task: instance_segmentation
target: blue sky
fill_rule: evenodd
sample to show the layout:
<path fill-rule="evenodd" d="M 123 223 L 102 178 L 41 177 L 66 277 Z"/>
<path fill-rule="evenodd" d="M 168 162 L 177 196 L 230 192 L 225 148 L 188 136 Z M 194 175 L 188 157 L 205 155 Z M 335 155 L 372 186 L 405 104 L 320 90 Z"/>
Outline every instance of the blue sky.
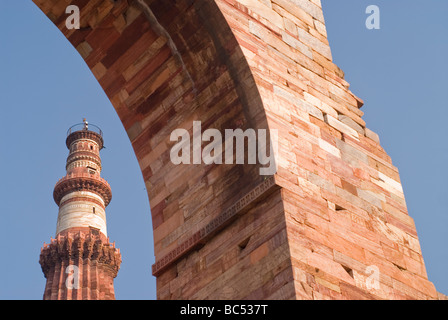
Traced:
<path fill-rule="evenodd" d="M 101 150 L 103 166 L 102 176 L 109 182 L 112 188 L 113 198 L 106 210 L 108 233 L 110 238 L 122 252 L 122 265 L 115 282 L 116 299 L 155 299 L 155 279 L 151 274 L 151 266 L 154 262 L 152 231 L 149 202 L 139 166 L 126 133 L 109 100 L 80 56 L 54 26 L 30 0 L 0 0 L 0 117 L 3 123 L 0 127 L 0 168 L 0 192 L 1 196 L 0 207 L 0 244 L 3 254 L 0 266 L 0 299 L 42 299 L 45 279 L 38 263 L 41 246 L 55 236 L 58 208 L 52 198 L 53 188 L 58 179 L 65 175 L 65 164 L 68 153 L 65 143 L 67 129 L 73 124 L 81 122 L 83 117 L 103 130 L 106 149 Z"/>
<path fill-rule="evenodd" d="M 53 188 L 58 179 L 65 175 L 65 163 L 68 152 L 65 146 L 66 129 L 85 118 L 103 129 L 106 149 L 102 150 L 103 170 L 102 175 L 112 186 L 113 200 L 106 210 L 109 236 L 122 251 L 123 262 L 115 283 L 116 299 L 155 299 L 155 279 L 150 273 L 154 260 L 149 203 L 140 169 L 125 131 L 107 97 L 77 52 L 30 0 L 0 0 L 0 228 L 0 248 L 2 253 L 0 267 L 0 299 L 41 299 L 46 282 L 38 262 L 41 245 L 54 236 L 58 209 L 52 198 Z M 437 0 L 322 0 L 329 38 L 335 63 L 344 71 L 353 92 L 365 101 L 363 109 L 368 127 L 379 134 L 382 144 L 400 171 L 409 213 L 415 220 L 429 277 L 439 291 L 448 294 L 448 278 L 445 273 L 448 268 L 448 213 L 446 207 L 448 174 L 446 164 L 448 159 L 447 130 L 444 116 L 447 109 L 448 64 L 446 60 L 448 47 L 446 15 L 448 2 Z M 378 5 L 381 11 L 381 30 L 367 30 L 365 26 L 365 8 L 372 3 Z"/>
<path fill-rule="evenodd" d="M 406 199 L 409 214 L 415 222 L 429 279 L 434 283 L 438 291 L 448 295 L 448 210 L 446 204 L 448 197 L 448 168 L 448 129 L 444 116 L 448 109 L 446 95 L 448 91 L 448 61 L 448 23 L 446 17 L 448 10 L 448 1 L 432 0 L 322 0 L 328 35 L 334 61 L 345 73 L 345 78 L 351 85 L 351 91 L 364 100 L 365 104 L 362 108 L 367 127 L 379 134 L 382 145 L 391 157 L 394 165 L 398 167 Z M 376 4 L 380 10 L 380 30 L 368 30 L 365 26 L 365 21 L 368 16 L 365 12 L 367 5 Z"/>

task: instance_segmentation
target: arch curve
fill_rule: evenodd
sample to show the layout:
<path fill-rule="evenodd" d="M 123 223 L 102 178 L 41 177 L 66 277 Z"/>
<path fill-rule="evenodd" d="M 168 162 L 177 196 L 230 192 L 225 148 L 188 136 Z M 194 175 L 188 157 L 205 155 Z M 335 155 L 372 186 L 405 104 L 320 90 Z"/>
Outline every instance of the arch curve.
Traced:
<path fill-rule="evenodd" d="M 110 100 L 123 124 L 134 149 L 147 187 L 153 222 L 156 263 L 153 267 L 153 273 L 158 276 L 158 288 L 164 285 L 163 275 L 168 273 L 179 259 L 199 246 L 214 233 L 235 218 L 237 211 L 230 215 L 228 209 L 243 196 L 264 182 L 264 177 L 257 173 L 258 165 L 174 165 L 170 160 L 170 149 L 176 143 L 170 140 L 170 133 L 177 128 L 187 129 L 192 136 L 193 121 L 201 121 L 202 131 L 211 128 L 217 129 L 224 133 L 225 129 L 268 128 L 263 104 L 249 66 L 234 34 L 216 3 L 212 1 L 150 1 L 104 0 L 51 1 L 34 0 L 36 4 L 60 30 L 81 55 Z M 65 8 L 69 5 L 77 5 L 80 10 L 80 29 L 67 30 Z M 227 208 L 227 216 L 223 220 L 223 213 Z"/>
<path fill-rule="evenodd" d="M 78 51 L 111 101 L 130 139 L 144 178 L 151 207 L 156 262 L 151 270 L 157 277 L 157 295 L 159 299 L 220 299 L 263 299 L 318 298 L 342 299 L 411 297 L 418 298 L 438 298 L 433 283 L 428 281 L 413 220 L 408 215 L 397 169 L 381 146 L 377 135 L 366 128 L 361 109 L 363 102 L 351 92 L 342 72 L 332 61 L 320 0 L 287 1 L 283 0 L 33 0 Z M 203 164 L 175 165 L 170 161 L 171 133 L 178 128 L 186 129 L 194 137 L 194 121 L 201 122 L 201 129 L 278 129 L 279 152 L 275 158 L 279 168 L 273 176 L 259 175 L 260 164 Z M 366 276 L 365 266 L 377 264 L 382 275 L 380 290 L 371 291 L 359 280 Z M 77 4 L 81 13 L 80 29 L 67 30 L 65 7 Z M 397 261 L 388 255 L 393 248 L 400 248 L 399 254 L 412 252 L 412 269 L 395 268 Z"/>

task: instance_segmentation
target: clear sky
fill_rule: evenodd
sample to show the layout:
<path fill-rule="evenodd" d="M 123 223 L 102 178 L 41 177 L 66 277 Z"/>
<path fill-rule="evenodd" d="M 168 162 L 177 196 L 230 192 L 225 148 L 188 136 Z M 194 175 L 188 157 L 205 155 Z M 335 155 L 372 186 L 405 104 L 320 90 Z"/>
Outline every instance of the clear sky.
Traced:
<path fill-rule="evenodd" d="M 429 278 L 440 292 L 448 295 L 448 211 L 447 207 L 448 191 L 447 183 L 448 179 L 448 129 L 445 117 L 448 110 L 447 94 L 448 90 L 448 19 L 448 0 L 322 0 L 328 35 L 334 61 L 345 73 L 345 78 L 351 85 L 352 92 L 364 100 L 365 104 L 362 109 L 365 113 L 364 118 L 368 127 L 380 135 L 381 144 L 392 158 L 393 163 L 399 170 L 409 213 L 415 222 Z M 365 20 L 369 15 L 365 14 L 367 6 L 374 4 L 380 8 L 380 30 L 368 30 L 365 26 Z"/>
<path fill-rule="evenodd" d="M 81 122 L 84 116 L 91 123 L 98 125 L 104 133 L 105 147 L 101 152 L 103 167 L 102 175 L 111 185 L 113 198 L 106 210 L 108 235 L 121 251 L 123 261 L 115 283 L 116 299 L 155 299 L 155 279 L 150 272 L 154 260 L 152 230 L 149 202 L 141 172 L 127 135 L 109 100 L 81 57 L 45 15 L 30 0 L 0 0 L 0 156 L 0 228 L 1 263 L 0 268 L 0 299 L 42 299 L 46 282 L 38 262 L 41 246 L 55 236 L 58 208 L 52 197 L 54 186 L 58 179 L 65 175 L 65 166 L 68 150 L 65 145 L 66 132 L 71 125 Z"/>
<path fill-rule="evenodd" d="M 54 236 L 58 209 L 52 198 L 53 188 L 58 179 L 65 175 L 65 163 L 68 152 L 65 146 L 66 130 L 84 117 L 103 129 L 106 149 L 101 154 L 104 167 L 102 175 L 112 186 L 113 200 L 106 210 L 109 237 L 122 251 L 123 262 L 115 282 L 116 299 L 155 299 L 155 279 L 151 274 L 151 266 L 154 262 L 150 208 L 141 172 L 126 133 L 109 100 L 77 52 L 30 0 L 0 0 L 0 250 L 0 299 L 42 299 L 45 280 L 38 261 L 41 245 Z M 344 71 L 354 93 L 366 101 L 363 109 L 368 127 L 379 134 L 382 144 L 400 171 L 409 212 L 416 224 L 429 278 L 440 292 L 448 294 L 448 251 L 447 172 L 448 148 L 446 139 L 448 131 L 445 123 L 448 64 L 446 59 L 448 50 L 447 1 L 435 0 L 322 0 L 329 38 L 335 63 Z M 365 9 L 369 4 L 376 4 L 381 10 L 380 30 L 367 30 Z"/>

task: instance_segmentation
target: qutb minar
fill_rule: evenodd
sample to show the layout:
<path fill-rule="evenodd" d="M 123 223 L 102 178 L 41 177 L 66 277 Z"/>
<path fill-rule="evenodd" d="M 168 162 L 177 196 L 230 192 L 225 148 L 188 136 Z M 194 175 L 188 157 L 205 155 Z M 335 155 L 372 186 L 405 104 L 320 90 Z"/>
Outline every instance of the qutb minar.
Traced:
<path fill-rule="evenodd" d="M 46 286 L 43 296 L 44 300 L 78 300 L 82 299 L 95 300 L 103 300 L 115 299 L 113 280 L 117 275 L 121 261 L 120 249 L 115 248 L 115 243 L 110 243 L 107 234 L 105 209 L 111 201 L 112 195 L 110 184 L 100 176 L 102 168 L 100 154 L 104 142 L 102 132 L 98 127 L 91 125 L 84 119 L 83 123 L 71 127 L 67 132 L 66 145 L 69 150 L 66 166 L 66 175 L 56 183 L 53 194 L 54 199 L 59 208 L 56 230 L 56 237 L 42 247 L 39 261 L 46 279 Z"/>

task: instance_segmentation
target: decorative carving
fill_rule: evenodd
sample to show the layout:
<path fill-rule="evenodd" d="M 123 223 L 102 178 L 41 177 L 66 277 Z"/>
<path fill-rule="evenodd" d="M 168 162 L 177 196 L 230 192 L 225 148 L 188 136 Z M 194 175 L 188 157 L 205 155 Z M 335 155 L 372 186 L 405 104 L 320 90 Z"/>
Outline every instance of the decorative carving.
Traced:
<path fill-rule="evenodd" d="M 104 265 L 107 265 L 113 272 L 113 277 L 116 277 L 121 263 L 121 254 L 119 249 L 115 247 L 115 243 L 111 244 L 107 238 L 99 232 L 95 234 L 94 231 L 85 232 L 79 231 L 75 233 L 68 232 L 64 235 L 60 235 L 55 239 L 51 239 L 51 244 L 46 244 L 42 247 L 39 262 L 42 268 L 43 274 L 47 277 L 52 267 L 55 263 L 64 261 L 67 265 L 72 261 L 89 259 L 90 261 L 95 260 Z"/>
<path fill-rule="evenodd" d="M 67 136 L 66 143 L 66 145 L 69 150 L 70 148 L 71 143 L 77 140 L 84 139 L 89 139 L 95 141 L 99 146 L 100 151 L 103 147 L 103 143 L 104 144 L 102 136 L 100 134 L 93 131 L 87 130 L 79 130 L 81 131 L 76 131 Z"/>
<path fill-rule="evenodd" d="M 59 207 L 62 198 L 67 194 L 73 191 L 91 191 L 96 193 L 100 195 L 104 200 L 106 208 L 110 202 L 112 198 L 112 194 L 110 186 L 106 180 L 98 176 L 94 177 L 89 174 L 77 173 L 79 174 L 71 174 L 67 175 L 58 181 L 55 186 L 53 194 L 54 200 Z"/>
<path fill-rule="evenodd" d="M 94 162 L 98 166 L 101 168 L 101 161 L 99 156 L 91 152 L 72 152 L 74 153 L 70 153 L 67 159 L 66 163 L 66 169 L 68 168 L 70 164 L 76 161 L 85 160 Z"/>
<path fill-rule="evenodd" d="M 257 186 L 241 198 L 211 221 L 184 241 L 178 246 L 155 263 L 152 267 L 152 273 L 154 276 L 158 276 L 171 265 L 193 250 L 204 245 L 208 241 L 218 232 L 227 226 L 237 217 L 248 211 L 254 204 L 263 199 L 272 192 L 280 188 L 275 182 L 274 177 L 270 177 Z"/>

